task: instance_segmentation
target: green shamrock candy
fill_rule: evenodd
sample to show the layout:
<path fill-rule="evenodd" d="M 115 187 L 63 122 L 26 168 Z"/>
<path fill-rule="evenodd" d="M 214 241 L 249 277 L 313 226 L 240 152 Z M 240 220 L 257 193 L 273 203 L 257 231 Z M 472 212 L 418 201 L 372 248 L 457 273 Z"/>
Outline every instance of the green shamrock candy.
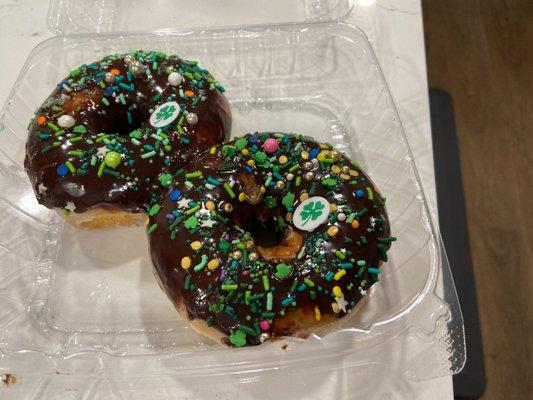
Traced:
<path fill-rule="evenodd" d="M 333 178 L 326 178 L 322 180 L 322 185 L 326 186 L 327 187 L 333 187 L 337 185 L 337 181 Z"/>
<path fill-rule="evenodd" d="M 246 147 L 247 143 L 247 139 L 245 138 L 240 138 L 235 141 L 235 146 L 238 150 L 242 150 Z"/>
<path fill-rule="evenodd" d="M 259 165 L 263 165 L 267 162 L 268 158 L 266 154 L 264 152 L 260 151 L 257 151 L 252 157 L 257 164 Z"/>
<path fill-rule="evenodd" d="M 171 117 L 176 110 L 176 107 L 173 105 L 168 105 L 161 108 L 156 115 L 156 119 L 159 121 L 167 119 Z"/>
<path fill-rule="evenodd" d="M 291 192 L 289 192 L 283 197 L 282 202 L 282 204 L 287 208 L 292 207 L 294 203 L 295 199 L 295 195 Z"/>
<path fill-rule="evenodd" d="M 160 181 L 161 185 L 166 186 L 170 185 L 170 184 L 172 181 L 172 174 L 166 173 L 164 173 L 159 175 L 158 180 Z"/>
<path fill-rule="evenodd" d="M 190 229 L 194 229 L 198 226 L 198 222 L 197 218 L 193 215 L 186 220 L 185 220 L 184 224 L 185 228 Z"/>
<path fill-rule="evenodd" d="M 322 214 L 325 207 L 321 202 L 317 201 L 313 202 L 309 202 L 303 207 L 303 211 L 300 213 L 300 217 L 305 221 L 302 225 L 303 226 L 307 225 L 306 224 L 309 220 L 313 220 L 313 221 L 319 218 Z"/>
<path fill-rule="evenodd" d="M 289 265 L 284 263 L 279 263 L 281 264 L 277 264 L 275 276 L 279 279 L 283 279 L 287 277 L 291 274 L 292 270 L 292 266 Z"/>
<path fill-rule="evenodd" d="M 246 343 L 246 333 L 240 330 L 236 330 L 229 335 L 229 339 L 232 344 L 238 347 L 243 347 Z"/>

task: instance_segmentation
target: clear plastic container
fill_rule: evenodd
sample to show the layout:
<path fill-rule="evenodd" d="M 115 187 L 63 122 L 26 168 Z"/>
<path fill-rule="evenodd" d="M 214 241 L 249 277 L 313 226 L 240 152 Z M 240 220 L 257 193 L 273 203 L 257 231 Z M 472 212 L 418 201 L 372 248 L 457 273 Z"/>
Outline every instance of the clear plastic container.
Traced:
<path fill-rule="evenodd" d="M 278 397 L 275 388 L 284 387 L 284 398 L 323 398 L 324 389 L 330 398 L 409 398 L 409 381 L 430 379 L 460 371 L 465 361 L 462 316 L 438 233 L 433 225 L 402 125 L 371 47 L 363 32 L 348 24 L 337 21 L 267 25 L 232 28 L 167 29 L 155 32 L 61 34 L 44 42 L 31 52 L 0 116 L 0 297 L 2 304 L 0 312 L 0 373 L 11 373 L 22 379 L 5 394 L 11 398 L 77 398 L 83 394 L 90 398 L 219 398 Z M 256 130 L 298 131 L 332 143 L 360 163 L 387 198 L 392 233 L 400 239 L 393 244 L 379 281 L 369 292 L 364 305 L 353 319 L 324 337 L 314 336 L 306 340 L 289 338 L 252 348 L 227 348 L 196 334 L 178 315 L 154 281 L 143 227 L 87 232 L 69 227 L 53 212 L 37 204 L 23 168 L 27 124 L 34 111 L 70 69 L 112 53 L 133 49 L 159 50 L 198 60 L 226 87 L 234 118 L 233 135 Z M 52 3 L 51 14 L 67 24 L 69 6 L 110 12 L 103 1 L 66 0 Z M 314 0 L 301 3 L 347 5 L 351 2 Z M 122 10 L 134 22 L 143 12 Z M 108 26 L 123 28 L 127 25 L 118 19 Z"/>

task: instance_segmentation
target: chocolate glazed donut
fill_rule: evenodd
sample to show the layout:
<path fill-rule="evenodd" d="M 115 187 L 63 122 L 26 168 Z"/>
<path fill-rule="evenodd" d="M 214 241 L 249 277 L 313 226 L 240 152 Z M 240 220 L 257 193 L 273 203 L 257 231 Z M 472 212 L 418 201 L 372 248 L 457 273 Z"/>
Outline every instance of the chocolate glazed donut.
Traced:
<path fill-rule="evenodd" d="M 180 313 L 190 319 L 193 327 L 205 335 L 235 346 L 255 345 L 275 336 L 306 336 L 312 332 L 317 332 L 350 313 L 379 276 L 381 263 L 387 260 L 387 251 L 392 241 L 383 197 L 358 165 L 327 144 L 321 144 L 302 136 L 277 133 L 262 133 L 247 135 L 220 147 L 214 147 L 179 171 L 167 193 L 151 206 L 148 231 L 152 258 L 159 283 Z"/>
<path fill-rule="evenodd" d="M 194 158 L 201 151 L 229 138 L 231 117 L 228 103 L 222 93 L 224 89 L 207 71 L 199 67 L 197 62 L 185 60 L 159 52 L 136 51 L 126 54 L 110 55 L 99 61 L 81 66 L 69 74 L 36 112 L 36 116 L 30 124 L 26 150 L 25 166 L 39 202 L 49 208 L 62 209 L 62 214 L 77 225 L 94 227 L 112 224 L 128 224 L 136 219 L 131 213 L 141 213 L 160 187 L 169 186 L 171 176 L 184 161 Z M 113 215 L 121 215 L 126 217 L 113 221 Z M 137 214 L 141 220 L 145 220 L 144 214 Z"/>

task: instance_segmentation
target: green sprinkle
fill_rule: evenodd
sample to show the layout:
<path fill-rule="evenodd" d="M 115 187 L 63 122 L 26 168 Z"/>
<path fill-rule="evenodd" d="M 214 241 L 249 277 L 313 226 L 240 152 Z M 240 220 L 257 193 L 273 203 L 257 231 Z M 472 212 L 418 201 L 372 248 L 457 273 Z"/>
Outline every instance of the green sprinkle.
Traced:
<path fill-rule="evenodd" d="M 266 305 L 266 309 L 269 311 L 271 311 L 273 307 L 273 295 L 270 291 L 269 293 L 267 293 Z"/>
<path fill-rule="evenodd" d="M 155 204 L 150 208 L 149 212 L 149 216 L 153 216 L 157 214 L 160 211 L 161 207 L 159 204 Z"/>
<path fill-rule="evenodd" d="M 263 285 L 264 288 L 266 292 L 267 291 L 271 288 L 270 287 L 269 279 L 268 275 L 263 275 L 262 277 Z"/>
<path fill-rule="evenodd" d="M 246 290 L 248 291 L 245 291 L 245 304 L 248 305 L 250 304 L 251 291 L 250 290 Z"/>
<path fill-rule="evenodd" d="M 70 171 L 71 173 L 75 173 L 76 172 L 76 168 L 74 166 L 70 161 L 66 161 L 65 164 Z"/>
<path fill-rule="evenodd" d="M 223 186 L 225 190 L 226 190 L 230 197 L 230 198 L 234 199 L 235 198 L 235 194 L 232 189 L 228 183 L 224 183 Z"/>
<path fill-rule="evenodd" d="M 298 187 L 300 186 L 301 182 L 301 176 L 297 176 L 295 182 L 295 186 Z"/>
<path fill-rule="evenodd" d="M 234 291 L 238 289 L 238 285 L 236 284 L 222 284 L 221 287 L 222 290 L 225 291 Z"/>
<path fill-rule="evenodd" d="M 373 192 L 371 188 L 372 187 L 367 187 L 366 189 L 368 194 L 368 198 L 371 200 L 373 200 Z"/>
<path fill-rule="evenodd" d="M 239 325 L 239 330 L 240 330 L 251 336 L 255 336 L 254 337 L 258 336 L 258 335 L 255 330 L 252 329 L 244 325 Z"/>
<path fill-rule="evenodd" d="M 120 176 L 120 172 L 119 171 L 115 171 L 111 169 L 105 167 L 103 172 L 104 174 L 116 177 L 118 177 Z"/>
<path fill-rule="evenodd" d="M 343 260 L 347 257 L 346 256 L 342 251 L 338 250 L 336 250 L 335 253 L 336 255 L 339 259 Z"/>
<path fill-rule="evenodd" d="M 157 229 L 158 225 L 159 224 L 155 223 L 151 225 L 148 230 L 148 235 L 150 235 Z"/>
<path fill-rule="evenodd" d="M 98 177 L 102 177 L 104 170 L 106 166 L 105 162 L 102 162 L 99 167 L 97 174 Z"/>
<path fill-rule="evenodd" d="M 187 179 L 200 178 L 202 177 L 202 172 L 200 171 L 196 171 L 194 172 L 185 174 L 185 178 Z"/>
<path fill-rule="evenodd" d="M 188 274 L 185 279 L 184 288 L 186 290 L 190 290 L 191 288 L 191 278 Z"/>
<path fill-rule="evenodd" d="M 193 214 L 201 208 L 200 205 L 197 205 L 189 209 L 185 212 L 185 215 L 189 215 Z"/>
<path fill-rule="evenodd" d="M 152 157 L 156 155 L 156 153 L 153 149 L 152 151 L 142 154 L 141 157 L 142 159 L 146 159 Z"/>
<path fill-rule="evenodd" d="M 59 132 L 60 128 L 58 126 L 51 122 L 47 122 L 47 126 L 51 129 L 57 132 L 58 130 Z"/>
<path fill-rule="evenodd" d="M 311 279 L 307 278 L 305 278 L 304 281 L 305 284 L 310 287 L 314 287 L 315 285 L 315 284 Z"/>
<path fill-rule="evenodd" d="M 77 125 L 73 128 L 73 132 L 79 133 L 83 133 L 82 134 L 87 132 L 87 128 L 83 125 Z"/>
<path fill-rule="evenodd" d="M 380 238 L 380 242 L 385 243 L 390 243 L 395 241 L 398 239 L 395 237 L 391 236 L 389 237 L 384 237 Z"/>
<path fill-rule="evenodd" d="M 387 253 L 385 245 L 381 244 L 377 244 L 377 247 L 380 254 L 381 258 L 385 263 L 386 261 L 387 263 L 388 259 Z"/>
<path fill-rule="evenodd" d="M 105 97 L 102 97 L 102 103 L 107 106 L 111 105 L 110 104 L 109 100 Z"/>
<path fill-rule="evenodd" d="M 82 138 L 84 137 L 80 136 L 78 137 L 73 137 L 68 140 L 71 143 L 75 143 L 84 139 Z"/>
<path fill-rule="evenodd" d="M 201 257 L 201 261 L 196 265 L 194 267 L 194 271 L 197 272 L 198 272 L 204 268 L 207 264 L 208 260 L 208 256 L 204 254 Z"/>

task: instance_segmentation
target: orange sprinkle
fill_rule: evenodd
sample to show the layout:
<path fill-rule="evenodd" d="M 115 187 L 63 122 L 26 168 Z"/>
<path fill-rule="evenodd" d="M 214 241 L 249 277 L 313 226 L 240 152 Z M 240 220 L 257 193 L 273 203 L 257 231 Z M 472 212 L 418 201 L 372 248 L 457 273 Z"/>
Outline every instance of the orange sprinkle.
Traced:
<path fill-rule="evenodd" d="M 354 220 L 351 222 L 351 226 L 355 229 L 359 227 L 359 225 L 360 225 L 358 220 Z"/>
<path fill-rule="evenodd" d="M 38 117 L 37 120 L 38 125 L 44 125 L 46 122 L 46 118 L 42 115 Z"/>
<path fill-rule="evenodd" d="M 184 92 L 187 97 L 192 97 L 194 96 L 194 92 L 190 90 L 188 90 Z"/>
<path fill-rule="evenodd" d="M 112 75 L 116 76 L 120 75 L 120 71 L 117 69 L 112 69 L 110 70 L 111 74 L 114 74 Z"/>

